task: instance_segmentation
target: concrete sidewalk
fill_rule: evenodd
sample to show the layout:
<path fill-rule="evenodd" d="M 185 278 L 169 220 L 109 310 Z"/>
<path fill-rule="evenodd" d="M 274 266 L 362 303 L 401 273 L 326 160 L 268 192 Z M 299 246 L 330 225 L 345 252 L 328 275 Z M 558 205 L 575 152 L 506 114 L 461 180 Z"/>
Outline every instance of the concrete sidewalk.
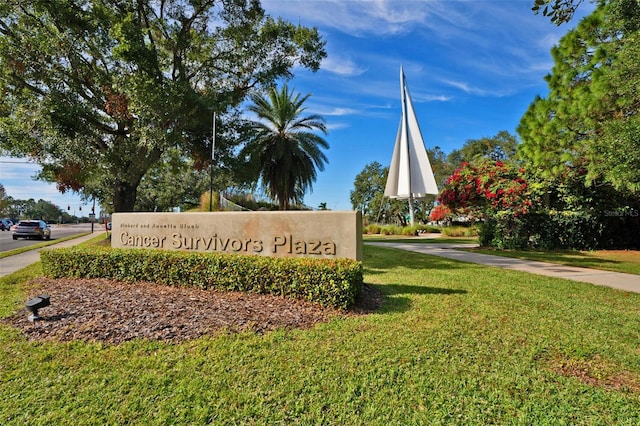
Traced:
<path fill-rule="evenodd" d="M 561 265 L 557 264 L 496 256 L 457 250 L 463 248 L 478 247 L 474 244 L 405 243 L 383 242 L 365 242 L 365 244 L 406 250 L 461 261 L 514 270 L 577 281 L 615 288 L 626 291 L 640 293 L 640 275 L 622 273 Z"/>
<path fill-rule="evenodd" d="M 100 235 L 106 238 L 106 231 L 101 230 L 83 236 L 47 246 L 39 249 L 30 250 L 25 252 L 0 259 L 0 277 L 8 275 L 39 261 L 40 259 L 40 251 L 55 248 L 68 247 L 76 245 Z"/>

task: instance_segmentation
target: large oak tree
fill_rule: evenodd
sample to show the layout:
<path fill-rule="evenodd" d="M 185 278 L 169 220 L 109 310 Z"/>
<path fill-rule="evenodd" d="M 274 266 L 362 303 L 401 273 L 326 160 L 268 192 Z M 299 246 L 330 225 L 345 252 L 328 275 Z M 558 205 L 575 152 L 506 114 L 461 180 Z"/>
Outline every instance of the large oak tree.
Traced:
<path fill-rule="evenodd" d="M 447 157 L 448 162 L 454 166 L 454 168 L 460 166 L 463 162 L 474 163 L 482 162 L 487 160 L 494 161 L 512 162 L 516 160 L 518 142 L 516 136 L 503 129 L 492 137 L 483 137 L 479 139 L 468 139 L 461 148 L 452 151 Z M 454 171 L 452 169 L 446 178 Z"/>
<path fill-rule="evenodd" d="M 134 209 L 137 189 L 142 179 L 170 147 L 195 158 L 197 164 L 206 165 L 210 153 L 213 112 L 223 113 L 239 105 L 251 89 L 272 85 L 278 79 L 291 77 L 292 66 L 299 64 L 315 71 L 325 55 L 324 43 L 316 30 L 269 18 L 256 0 L 7 0 L 0 5 L 0 140 L 2 151 L 16 156 L 27 155 L 43 165 L 43 176 L 56 182 L 62 191 L 71 190 L 106 201 L 112 196 L 113 211 L 130 211 Z M 229 144 L 216 147 L 218 160 L 231 152 Z"/>

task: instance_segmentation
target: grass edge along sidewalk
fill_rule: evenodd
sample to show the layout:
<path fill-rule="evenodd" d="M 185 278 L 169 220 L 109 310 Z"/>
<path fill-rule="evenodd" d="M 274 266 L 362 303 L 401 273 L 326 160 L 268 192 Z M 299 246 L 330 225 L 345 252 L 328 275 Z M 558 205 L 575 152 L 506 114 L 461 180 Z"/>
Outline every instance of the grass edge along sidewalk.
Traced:
<path fill-rule="evenodd" d="M 488 248 L 474 247 L 476 248 L 465 248 L 464 250 L 477 253 L 545 262 L 577 267 L 592 269 L 605 270 L 614 272 L 634 274 L 640 276 L 640 250 L 599 250 L 589 251 L 567 250 L 553 250 L 549 251 L 533 250 L 504 250 Z"/>
<path fill-rule="evenodd" d="M 459 250 L 478 246 L 471 244 L 422 244 L 391 242 L 374 242 L 366 241 L 365 244 L 411 251 L 442 257 L 453 260 L 509 269 L 536 274 L 605 286 L 631 292 L 640 293 L 640 276 L 638 275 L 562 265 L 554 263 L 536 261 L 500 256 L 490 255 L 469 251 Z"/>

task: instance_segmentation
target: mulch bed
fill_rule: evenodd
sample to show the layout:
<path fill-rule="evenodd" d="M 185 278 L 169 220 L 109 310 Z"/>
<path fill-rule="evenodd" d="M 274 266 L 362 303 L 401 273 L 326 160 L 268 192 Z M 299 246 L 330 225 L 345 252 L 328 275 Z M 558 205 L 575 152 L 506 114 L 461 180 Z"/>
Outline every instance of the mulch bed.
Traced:
<path fill-rule="evenodd" d="M 134 339 L 144 339 L 162 341 L 181 341 L 221 333 L 248 331 L 262 333 L 276 329 L 307 329 L 318 323 L 342 316 L 364 315 L 374 311 L 381 305 L 382 297 L 378 291 L 366 284 L 356 306 L 348 311 L 324 308 L 316 304 L 274 296 L 239 292 L 228 292 L 164 286 L 153 283 L 137 283 L 133 284 L 103 279 L 58 279 L 38 278 L 29 283 L 29 298 L 41 294 L 49 294 L 51 306 L 39 310 L 40 320 L 29 322 L 27 309 L 23 307 L 11 316 L 2 320 L 21 330 L 29 340 L 55 340 L 60 341 L 83 340 L 117 344 Z"/>

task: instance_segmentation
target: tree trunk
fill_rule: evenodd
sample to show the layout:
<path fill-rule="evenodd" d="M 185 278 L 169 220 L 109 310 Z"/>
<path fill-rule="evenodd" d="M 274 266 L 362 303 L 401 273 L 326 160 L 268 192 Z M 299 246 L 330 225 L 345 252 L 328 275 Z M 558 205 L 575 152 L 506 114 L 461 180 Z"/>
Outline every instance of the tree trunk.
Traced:
<path fill-rule="evenodd" d="M 162 153 L 161 149 L 157 147 L 149 149 L 134 139 L 124 138 L 119 142 L 117 157 L 118 161 L 115 160 L 112 168 L 114 177 L 116 176 L 113 200 L 113 212 L 134 212 L 137 195 L 137 190 L 143 177 L 152 165 L 159 161 Z"/>
<path fill-rule="evenodd" d="M 135 205 L 137 193 L 137 189 L 138 185 L 133 185 L 127 182 L 117 181 L 115 186 L 114 193 L 113 204 L 114 212 L 133 212 Z"/>

